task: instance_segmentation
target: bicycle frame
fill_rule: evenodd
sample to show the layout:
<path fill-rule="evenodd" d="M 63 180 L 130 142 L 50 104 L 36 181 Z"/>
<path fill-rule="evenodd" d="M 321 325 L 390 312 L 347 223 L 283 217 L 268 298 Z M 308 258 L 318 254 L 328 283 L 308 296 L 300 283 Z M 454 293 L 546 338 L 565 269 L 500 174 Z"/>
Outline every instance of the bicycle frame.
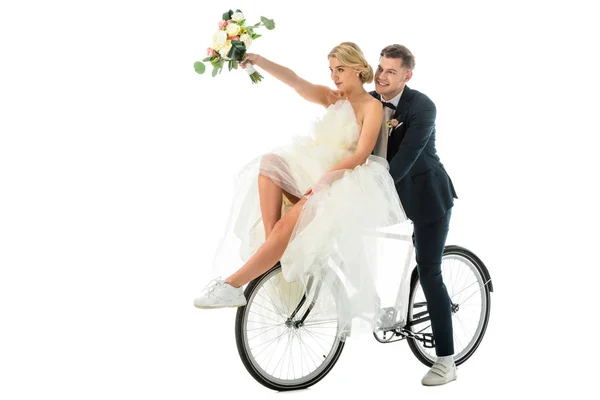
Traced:
<path fill-rule="evenodd" d="M 415 333 L 406 328 L 431 320 L 427 311 L 423 311 L 415 315 L 413 321 L 408 322 L 408 314 L 405 316 L 404 323 L 401 327 L 392 327 L 382 332 L 393 332 L 398 336 L 402 336 L 399 340 L 403 339 L 409 336 L 422 341 L 427 344 L 430 342 L 433 346 L 433 339 L 430 334 L 417 334 L 425 337 L 415 336 Z M 408 271 L 414 252 L 414 244 L 412 238 L 412 234 L 402 234 L 389 232 L 371 231 L 366 234 L 367 236 L 405 241 L 409 241 L 409 247 L 405 259 L 404 265 L 405 271 Z M 301 326 L 310 313 L 319 294 L 320 281 L 315 290 L 315 294 L 310 304 L 304 312 L 300 320 L 293 322 L 294 318 L 306 301 L 306 292 L 288 319 L 287 324 L 293 323 L 297 326 Z M 402 284 L 410 284 L 410 274 L 406 273 L 406 277 L 409 281 L 407 282 L 400 282 L 395 302 L 393 318 L 394 322 L 398 316 L 398 311 L 403 301 L 408 302 L 409 291 L 406 292 L 407 299 L 402 297 Z M 307 292 L 309 291 L 314 279 L 310 276 L 307 287 Z M 335 264 L 338 264 L 343 260 L 334 258 L 337 254 L 333 254 L 332 259 Z M 416 307 L 426 307 L 426 303 L 420 303 L 413 305 Z M 389 342 L 389 340 L 380 341 L 376 335 L 377 340 L 383 343 Z"/>
<path fill-rule="evenodd" d="M 405 259 L 404 266 L 404 270 L 408 271 L 410 267 L 410 263 L 412 259 L 415 250 L 414 245 L 412 238 L 412 235 L 386 232 L 373 231 L 375 232 L 370 233 L 370 236 L 382 238 L 400 240 L 409 242 L 409 247 Z M 398 316 L 398 310 L 403 301 L 408 302 L 408 292 L 407 294 L 407 298 L 403 299 L 402 296 L 402 286 L 403 282 L 401 281 L 399 285 L 398 291 L 396 296 L 396 300 L 394 306 L 394 312 L 392 320 L 396 320 Z M 407 282 L 410 286 L 410 276 L 408 275 L 409 282 Z M 408 321 L 408 313 L 405 319 L 405 321 Z M 419 323 L 425 321 L 425 320 L 419 322 Z"/>
<path fill-rule="evenodd" d="M 377 332 L 372 333 L 379 343 L 390 343 L 405 339 L 409 337 L 423 342 L 424 347 L 433 348 L 434 344 L 433 335 L 428 333 L 414 333 L 408 328 L 431 320 L 428 311 L 423 311 L 414 315 L 412 321 L 408 321 L 408 309 L 404 322 L 399 326 L 393 326 L 380 332 L 384 336 L 380 339 Z M 370 236 L 403 241 L 408 241 L 409 245 L 404 264 L 405 271 L 409 271 L 410 265 L 415 249 L 412 234 L 403 234 L 388 232 L 375 231 L 370 233 Z M 402 295 L 402 285 L 410 284 L 411 275 L 407 273 L 404 277 L 410 280 L 407 282 L 400 282 L 394 307 L 394 312 L 392 316 L 392 321 L 396 320 L 398 316 L 398 312 L 403 300 L 407 304 L 409 299 L 410 289 L 406 293 L 406 299 Z M 415 303 L 413 307 L 426 307 L 426 302 Z M 386 338 L 386 333 L 392 333 L 391 338 Z"/>

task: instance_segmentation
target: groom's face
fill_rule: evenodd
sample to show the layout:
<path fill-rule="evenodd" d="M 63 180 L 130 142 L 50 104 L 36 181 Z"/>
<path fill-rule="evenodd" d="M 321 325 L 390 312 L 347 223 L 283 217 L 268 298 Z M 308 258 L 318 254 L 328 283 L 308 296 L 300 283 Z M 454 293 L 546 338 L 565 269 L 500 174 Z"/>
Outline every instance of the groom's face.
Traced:
<path fill-rule="evenodd" d="M 412 77 L 412 73 L 413 72 L 402 66 L 402 58 L 391 58 L 384 56 L 379 59 L 379 64 L 375 73 L 375 88 L 378 93 L 388 100 L 394 97 L 402 91 L 406 83 Z"/>

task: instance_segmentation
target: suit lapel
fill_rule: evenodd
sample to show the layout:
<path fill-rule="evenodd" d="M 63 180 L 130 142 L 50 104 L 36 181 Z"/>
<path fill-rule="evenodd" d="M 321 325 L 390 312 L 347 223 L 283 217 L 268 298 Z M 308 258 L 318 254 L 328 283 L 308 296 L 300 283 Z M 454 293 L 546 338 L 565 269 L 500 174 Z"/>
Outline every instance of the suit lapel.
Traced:
<path fill-rule="evenodd" d="M 398 106 L 397 105 L 394 115 L 393 113 L 393 118 L 396 119 L 401 115 L 406 107 L 408 100 L 411 96 L 411 89 L 407 86 L 406 85 L 399 101 Z M 401 121 L 400 118 L 399 121 Z"/>

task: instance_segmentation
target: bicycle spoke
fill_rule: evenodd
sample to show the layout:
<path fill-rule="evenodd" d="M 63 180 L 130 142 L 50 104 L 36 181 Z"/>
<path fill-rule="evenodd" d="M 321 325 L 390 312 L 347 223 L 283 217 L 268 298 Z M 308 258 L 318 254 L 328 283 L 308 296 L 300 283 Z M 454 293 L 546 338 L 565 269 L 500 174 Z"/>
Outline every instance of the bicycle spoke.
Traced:
<path fill-rule="evenodd" d="M 316 351 L 311 348 L 309 348 L 309 349 L 316 358 L 318 360 L 322 359 L 321 358 L 320 356 Z M 308 331 L 303 331 L 305 332 L 312 338 L 314 343 L 318 346 L 319 346 L 318 342 L 316 341 L 314 337 L 312 337 L 311 333 Z"/>
<path fill-rule="evenodd" d="M 298 333 L 298 340 L 299 338 L 298 345 L 300 350 L 299 352 L 300 356 L 300 360 L 301 376 L 304 376 L 303 356 L 302 345 L 302 341 L 300 333 Z"/>
<path fill-rule="evenodd" d="M 269 296 L 269 299 L 265 298 L 260 292 L 256 294 L 265 300 L 266 302 L 270 302 L 271 305 L 278 311 L 280 316 L 287 315 L 287 313 L 278 307 L 277 306 L 273 301 L 268 292 L 267 291 L 267 296 Z"/>
<path fill-rule="evenodd" d="M 288 303 L 291 307 L 291 288 L 289 288 L 288 293 L 289 294 L 288 299 Z M 288 310 L 289 312 L 289 307 Z"/>
<path fill-rule="evenodd" d="M 242 326 L 244 351 L 252 369 L 258 373 L 260 378 L 277 386 L 293 387 L 328 373 L 327 365 L 338 359 L 333 356 L 340 353 L 335 350 L 344 344 L 338 337 L 338 307 L 328 285 L 315 284 L 308 293 L 301 283 L 283 281 L 278 266 L 262 277 L 249 292 L 247 305 L 243 310 L 243 319 Z M 289 318 L 292 311 L 296 312 L 293 320 Z M 303 325 L 296 324 L 304 318 Z M 239 329 L 236 322 L 236 338 Z"/>
<path fill-rule="evenodd" d="M 442 261 L 442 279 L 445 284 L 452 303 L 458 307 L 452 313 L 453 338 L 456 359 L 463 362 L 465 358 L 470 356 L 474 347 L 478 345 L 486 323 L 488 304 L 487 283 L 481 266 L 459 248 L 454 252 L 444 255 Z M 419 281 L 415 288 L 411 291 L 409 315 L 412 324 L 419 319 L 414 316 L 423 315 L 423 307 L 418 307 L 419 303 L 424 301 L 424 294 Z M 408 341 L 412 351 L 418 356 L 431 362 L 436 361 L 435 348 L 426 348 L 421 341 Z M 418 329 L 424 322 L 409 327 L 415 334 L 432 333 L 431 324 L 422 329 Z"/>
<path fill-rule="evenodd" d="M 454 295 L 453 299 L 457 297 L 460 294 L 470 287 L 478 283 L 478 281 L 476 281 L 470 285 Z"/>
<path fill-rule="evenodd" d="M 336 323 L 338 322 L 337 319 L 331 319 L 327 320 L 320 320 L 312 321 L 309 323 L 304 323 L 303 326 L 314 326 L 321 325 L 329 323 Z"/>
<path fill-rule="evenodd" d="M 250 310 L 249 313 L 252 313 L 260 316 L 266 319 L 270 320 L 279 324 L 283 323 L 284 322 L 278 321 L 274 319 L 258 313 L 252 310 Z"/>
<path fill-rule="evenodd" d="M 277 340 L 277 342 L 273 348 L 273 349 L 270 354 L 269 360 L 266 366 L 265 365 L 265 370 L 267 370 L 279 345 L 280 341 L 281 343 L 281 338 L 288 332 L 284 332 L 283 334 L 276 338 Z M 258 360 L 258 356 L 254 357 Z"/>
<path fill-rule="evenodd" d="M 250 347 L 250 351 L 254 350 L 264 345 L 269 344 L 276 340 L 280 339 L 280 338 L 288 332 L 284 331 L 283 333 L 276 337 L 268 341 L 251 348 Z M 269 347 L 265 347 L 261 352 L 255 355 L 255 358 L 259 358 L 258 357 L 264 350 L 265 349 Z"/>
<path fill-rule="evenodd" d="M 301 344 L 303 344 L 306 349 L 309 350 L 308 346 L 301 337 L 303 333 L 299 332 L 299 339 Z M 310 358 L 310 361 L 313 363 L 314 367 L 313 371 L 318 368 L 318 366 L 313 358 Z M 308 364 L 308 362 L 306 362 L 307 370 L 308 370 L 312 372 Z M 310 354 L 307 350 L 307 355 L 310 356 Z"/>
<path fill-rule="evenodd" d="M 480 291 L 476 291 L 474 292 L 461 303 L 462 304 L 466 303 L 472 296 L 478 293 L 482 293 Z M 480 290 L 482 289 L 480 286 Z"/>
<path fill-rule="evenodd" d="M 321 338 L 312 335 L 315 333 L 307 330 L 303 330 L 315 340 L 315 343 L 319 345 L 321 348 L 322 352 L 323 353 L 327 354 L 329 352 L 323 348 L 322 345 L 320 345 L 317 343 L 320 343 L 316 340 L 317 338 L 319 339 L 323 342 L 328 343 L 328 342 Z"/>
<path fill-rule="evenodd" d="M 279 328 L 281 326 L 275 326 L 271 328 L 270 328 L 266 331 L 259 333 L 253 337 L 248 339 L 249 342 L 256 338 L 265 334 L 271 331 L 271 330 Z M 283 326 L 285 326 L 284 324 Z"/>
<path fill-rule="evenodd" d="M 470 341 L 470 339 L 468 335 L 467 334 L 468 330 L 469 332 L 470 330 L 466 328 L 466 327 L 460 318 L 457 315 L 457 318 L 456 318 L 463 328 L 463 332 L 462 330 L 464 336 L 467 341 L 467 346 Z M 465 347 L 466 346 L 462 346 L 462 342 L 459 342 L 461 346 L 461 349 L 464 349 Z"/>
<path fill-rule="evenodd" d="M 273 370 L 272 374 L 274 374 L 284 357 L 285 353 L 289 347 L 290 341 L 289 334 L 288 336 L 288 340 L 282 356 L 280 357 L 278 362 Z M 282 363 L 282 367 L 283 369 L 283 365 Z M 281 372 L 280 375 L 281 377 Z"/>
<path fill-rule="evenodd" d="M 273 280 L 269 280 L 269 282 L 273 288 L 273 289 L 278 296 L 280 301 L 280 304 L 284 305 L 287 309 L 286 315 L 291 313 L 290 307 L 290 304 L 285 302 L 285 300 L 282 296 L 281 290 L 281 286 L 279 289 L 274 286 Z"/>
<path fill-rule="evenodd" d="M 266 310 L 280 318 L 285 319 L 281 314 L 279 314 L 272 310 L 266 307 L 260 303 L 258 302 L 254 302 L 252 305 L 252 306 L 256 305 Z"/>
<path fill-rule="evenodd" d="M 259 324 L 271 326 L 279 326 L 283 324 L 283 323 L 274 324 L 262 321 L 255 321 L 249 320 L 247 321 L 255 324 Z M 257 329 L 259 328 L 254 328 Z"/>

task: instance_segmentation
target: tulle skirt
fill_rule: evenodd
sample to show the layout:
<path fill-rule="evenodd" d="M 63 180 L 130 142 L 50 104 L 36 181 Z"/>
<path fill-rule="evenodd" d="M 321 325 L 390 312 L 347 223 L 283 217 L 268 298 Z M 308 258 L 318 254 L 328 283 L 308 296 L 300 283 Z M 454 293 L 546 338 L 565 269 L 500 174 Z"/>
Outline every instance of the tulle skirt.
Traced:
<path fill-rule="evenodd" d="M 276 149 L 249 162 L 240 172 L 236 181 L 235 194 L 228 223 L 213 263 L 214 272 L 226 277 L 242 265 L 232 258 L 233 254 L 245 262 L 258 250 L 265 240 L 265 232 L 261 216 L 258 186 L 258 174 L 265 175 L 293 197 L 302 198 L 305 191 L 312 186 L 314 192 L 303 205 L 286 249 L 280 260 L 284 278 L 277 289 L 282 292 L 280 298 L 285 299 L 291 282 L 306 288 L 309 279 L 335 288 L 336 316 L 341 328 L 339 334 L 348 333 L 356 320 L 368 330 L 373 328 L 381 302 L 376 283 L 381 278 L 382 268 L 377 236 L 373 234 L 380 229 L 395 226 L 407 220 L 389 171 L 389 165 L 385 159 L 371 154 L 365 163 L 351 170 L 328 171 L 352 153 L 347 148 L 317 145 L 308 137 L 297 137 L 291 145 Z M 292 202 L 283 194 L 282 215 L 286 214 L 293 206 Z M 408 296 L 408 271 L 402 271 L 404 297 Z M 400 316 L 406 316 L 406 304 L 401 304 L 398 311 Z M 332 310 L 313 310 L 325 314 Z M 400 262 L 393 267 L 401 268 L 404 263 Z"/>

